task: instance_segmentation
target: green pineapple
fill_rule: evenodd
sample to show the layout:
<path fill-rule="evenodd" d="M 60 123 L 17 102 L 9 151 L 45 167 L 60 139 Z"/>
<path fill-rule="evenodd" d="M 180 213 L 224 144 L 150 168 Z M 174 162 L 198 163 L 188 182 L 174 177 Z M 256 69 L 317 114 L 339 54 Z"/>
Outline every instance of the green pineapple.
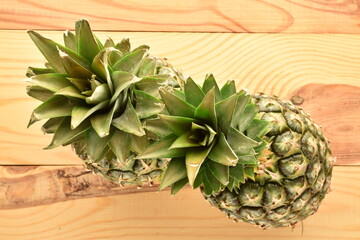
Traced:
<path fill-rule="evenodd" d="M 260 94 L 249 95 L 245 90 L 236 93 L 235 84 L 231 81 L 225 84 L 223 88 L 219 89 L 213 76 L 209 75 L 201 88 L 190 79 L 186 81 L 183 92 L 176 90 L 172 92 L 161 90 L 161 95 L 169 114 L 145 122 L 149 130 L 160 136 L 160 142 L 154 143 L 137 158 L 172 158 L 161 182 L 160 189 L 171 186 L 173 195 L 188 183 L 194 188 L 200 187 L 204 196 L 211 204 L 227 214 L 229 218 L 255 224 L 263 228 L 286 226 L 292 226 L 315 212 L 329 189 L 333 162 L 329 145 L 320 128 L 299 108 L 286 101 Z"/>
<path fill-rule="evenodd" d="M 109 38 L 103 45 L 91 31 L 89 24 L 86 20 L 78 20 L 75 25 L 75 34 L 67 31 L 64 35 L 64 46 L 48 39 L 33 31 L 28 32 L 33 41 L 48 61 L 45 68 L 37 68 L 29 67 L 27 74 L 30 84 L 27 89 L 28 95 L 44 102 L 34 110 L 30 119 L 29 126 L 40 120 L 48 119 L 42 127 L 43 133 L 54 134 L 52 141 L 46 149 L 50 149 L 60 146 L 72 145 L 76 152 L 84 161 L 87 167 L 121 185 L 134 184 L 140 186 L 144 183 L 151 183 L 159 179 L 167 165 L 167 159 L 151 159 L 141 160 L 134 158 L 147 148 L 153 141 L 146 134 L 143 124 L 145 120 L 152 118 L 164 110 L 164 105 L 160 99 L 158 87 L 166 87 L 170 88 L 178 87 L 183 80 L 182 74 L 171 66 L 163 59 L 149 56 L 149 46 L 143 45 L 131 50 L 129 39 L 124 39 L 118 43 Z"/>

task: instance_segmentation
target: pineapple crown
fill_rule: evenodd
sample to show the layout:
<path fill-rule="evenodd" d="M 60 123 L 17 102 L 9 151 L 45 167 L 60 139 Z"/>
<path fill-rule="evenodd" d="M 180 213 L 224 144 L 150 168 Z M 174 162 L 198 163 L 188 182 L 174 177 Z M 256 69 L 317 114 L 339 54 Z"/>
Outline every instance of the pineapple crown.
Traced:
<path fill-rule="evenodd" d="M 220 90 L 213 75 L 207 75 L 202 87 L 196 84 L 191 78 L 187 79 L 182 90 L 171 90 L 161 89 L 160 93 L 168 114 L 159 114 L 157 119 L 151 119 L 146 122 L 146 129 L 158 136 L 159 140 L 149 147 L 136 158 L 142 159 L 153 158 L 171 158 L 170 162 L 160 185 L 160 190 L 172 185 L 172 195 L 188 183 L 194 188 L 202 186 L 207 194 L 217 193 L 227 187 L 232 190 L 237 187 L 248 178 L 254 178 L 254 168 L 257 164 L 256 155 L 267 145 L 261 138 L 267 133 L 269 122 L 257 119 L 258 108 L 252 102 L 251 96 L 244 90 L 237 92 L 234 81 L 228 81 Z"/>
<path fill-rule="evenodd" d="M 77 20 L 75 26 L 75 34 L 68 31 L 64 34 L 64 46 L 44 37 L 33 31 L 28 31 L 32 40 L 47 60 L 46 68 L 37 68 L 29 67 L 27 74 L 31 85 L 26 88 L 29 96 L 44 102 L 33 111 L 28 127 L 41 119 L 48 119 L 42 127 L 44 133 L 54 134 L 52 141 L 46 149 L 50 149 L 62 145 L 67 145 L 85 140 L 88 157 L 96 161 L 101 158 L 111 150 L 118 158 L 127 158 L 129 150 L 124 150 L 122 143 L 125 141 L 127 147 L 136 153 L 140 153 L 139 141 L 146 147 L 147 138 L 142 123 L 145 119 L 155 116 L 165 108 L 158 91 L 160 86 L 178 86 L 177 80 L 181 81 L 181 74 L 161 59 L 149 56 L 149 46 L 143 45 L 131 50 L 129 39 L 124 39 L 116 45 L 110 37 L 103 45 L 93 33 L 87 20 Z"/>

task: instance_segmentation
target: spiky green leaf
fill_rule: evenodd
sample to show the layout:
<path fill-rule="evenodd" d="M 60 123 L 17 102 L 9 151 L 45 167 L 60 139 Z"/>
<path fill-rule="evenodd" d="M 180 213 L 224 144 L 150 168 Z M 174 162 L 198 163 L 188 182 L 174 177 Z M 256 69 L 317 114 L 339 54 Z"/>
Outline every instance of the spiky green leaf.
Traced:
<path fill-rule="evenodd" d="M 135 50 L 128 54 L 124 56 L 117 62 L 113 65 L 113 70 L 116 71 L 123 71 L 128 72 L 134 74 L 136 74 L 139 69 L 140 66 L 143 59 L 149 55 L 148 50 L 146 49 L 140 49 L 135 51 Z"/>
<path fill-rule="evenodd" d="M 221 184 L 226 185 L 228 184 L 229 180 L 229 167 L 215 162 L 213 161 L 208 161 L 207 164 L 207 166 L 211 172 Z"/>
<path fill-rule="evenodd" d="M 158 118 L 153 118 L 155 119 L 150 119 L 145 121 L 144 127 L 146 130 L 152 133 L 161 138 L 171 134 L 172 132 L 165 126 L 163 121 L 162 120 Z"/>
<path fill-rule="evenodd" d="M 86 98 L 86 103 L 89 104 L 93 105 L 98 104 L 104 101 L 108 101 L 110 99 L 111 95 L 111 93 L 108 85 L 104 83 L 97 86 L 94 90 L 91 96 L 87 97 Z"/>
<path fill-rule="evenodd" d="M 95 130 L 91 128 L 85 132 L 85 138 L 87 149 L 86 149 L 88 156 L 89 154 L 89 158 L 96 162 L 97 161 L 102 158 L 104 154 L 104 150 L 108 147 L 108 144 L 111 138 L 112 138 L 112 134 L 108 135 L 107 137 L 101 138 L 99 136 L 95 131 Z"/>
<path fill-rule="evenodd" d="M 54 94 L 57 95 L 61 95 L 67 97 L 72 97 L 82 99 L 86 100 L 84 99 L 87 98 L 83 95 L 81 93 L 76 87 L 72 86 L 69 86 L 64 88 L 59 90 L 59 91 Z"/>
<path fill-rule="evenodd" d="M 176 116 L 165 115 L 159 114 L 159 117 L 164 124 L 164 127 L 168 128 L 168 129 L 176 135 L 179 136 L 183 135 L 186 132 L 191 128 L 193 122 L 195 122 L 195 119 L 191 118 Z"/>
<path fill-rule="evenodd" d="M 53 92 L 44 88 L 39 86 L 34 85 L 32 86 L 27 86 L 26 88 L 27 94 L 33 98 L 34 98 L 43 102 L 44 102 L 53 96 Z"/>
<path fill-rule="evenodd" d="M 160 89 L 160 94 L 165 104 L 166 108 L 169 112 L 171 115 L 192 118 L 194 117 L 195 109 L 195 107 L 178 97 L 164 89 Z"/>
<path fill-rule="evenodd" d="M 55 92 L 59 91 L 59 90 L 69 86 L 72 86 L 71 82 L 67 79 L 65 74 L 51 73 L 47 73 L 49 74 L 45 74 L 37 75 L 28 80 L 30 83 L 44 88 L 49 90 L 53 92 Z"/>
<path fill-rule="evenodd" d="M 89 24 L 87 20 L 83 19 L 82 19 L 75 21 L 75 29 L 77 41 L 77 49 L 79 54 L 90 62 L 92 62 L 93 58 L 98 54 L 100 50 L 95 38 L 92 32 Z"/>
<path fill-rule="evenodd" d="M 186 101 L 196 107 L 200 104 L 205 96 L 205 95 L 199 86 L 190 78 L 188 78 L 185 83 L 184 87 L 185 97 Z"/>
<path fill-rule="evenodd" d="M 101 138 L 108 136 L 110 132 L 110 128 L 113 118 L 115 112 L 119 107 L 120 103 L 117 100 L 111 109 L 111 110 L 106 113 L 98 114 L 94 114 L 94 115 L 90 117 L 91 124 L 93 128 Z"/>
<path fill-rule="evenodd" d="M 236 95 L 238 96 L 236 105 L 234 113 L 232 123 L 231 121 L 231 126 L 237 128 L 239 121 L 238 121 L 242 114 L 246 106 L 249 102 L 251 98 L 250 94 L 247 93 L 243 91 L 241 91 Z"/>
<path fill-rule="evenodd" d="M 112 103 L 116 101 L 116 100 L 124 89 L 125 89 L 138 80 L 137 77 L 130 73 L 122 71 L 116 71 L 112 73 L 111 77 L 114 84 L 114 87 L 115 91 L 112 97 L 110 102 Z"/>
<path fill-rule="evenodd" d="M 97 111 L 106 108 L 110 102 L 107 100 L 98 104 L 93 107 L 77 106 L 74 107 L 71 114 L 71 127 L 74 128 L 75 128 L 81 124 L 84 120 Z"/>
<path fill-rule="evenodd" d="M 30 78 L 36 75 L 38 75 L 50 73 L 54 73 L 54 69 L 44 68 L 28 67 L 26 74 L 27 77 Z"/>
<path fill-rule="evenodd" d="M 109 146 L 110 148 L 116 156 L 120 163 L 121 162 L 126 162 L 130 154 L 130 149 L 131 139 L 130 134 L 126 133 L 122 131 L 115 131 L 113 135 L 109 141 Z"/>
<path fill-rule="evenodd" d="M 222 164 L 226 166 L 233 166 L 237 164 L 238 159 L 235 153 L 230 146 L 226 139 L 224 134 L 220 133 L 219 139 L 217 143 L 212 149 L 208 156 L 208 158 L 215 162 Z"/>
<path fill-rule="evenodd" d="M 262 120 L 257 119 L 253 119 L 253 120 L 247 128 L 246 131 L 247 136 L 250 138 L 254 139 L 257 137 L 262 137 L 271 129 L 269 128 L 270 122 Z"/>
<path fill-rule="evenodd" d="M 237 126 L 238 131 L 243 132 L 245 131 L 258 112 L 258 110 L 255 104 L 247 104 L 243 112 L 239 117 L 237 120 L 238 122 L 238 128 Z"/>
<path fill-rule="evenodd" d="M 70 124 L 71 120 L 68 117 L 63 119 L 63 120 L 59 126 L 56 130 L 53 137 L 52 141 L 49 146 L 48 146 L 44 149 L 52 149 L 61 145 L 69 142 L 73 139 L 85 132 L 90 127 L 89 123 L 84 122 L 84 124 L 82 124 L 76 128 L 75 129 L 71 129 Z"/>
<path fill-rule="evenodd" d="M 73 107 L 69 101 L 68 100 L 68 99 L 62 96 L 53 96 L 39 106 L 34 110 L 32 114 L 29 122 L 28 127 L 30 126 L 37 121 L 44 119 L 59 117 L 70 116 L 72 111 Z"/>
<path fill-rule="evenodd" d="M 212 74 L 210 74 L 205 77 L 205 80 L 202 87 L 203 92 L 206 94 L 212 89 L 214 88 L 215 100 L 215 102 L 221 101 L 221 95 L 220 90 L 214 77 Z"/>
<path fill-rule="evenodd" d="M 191 148 L 187 149 L 186 154 L 185 162 L 186 162 L 187 175 L 189 180 L 189 184 L 193 187 L 194 183 L 201 166 L 207 157 L 211 149 L 211 145 L 210 147 L 203 147 Z"/>
<path fill-rule="evenodd" d="M 68 31 L 65 31 L 63 35 L 65 46 L 66 47 L 69 49 L 70 49 L 75 52 L 77 52 L 77 40 L 75 34 L 74 34 L 71 32 L 67 30 Z"/>
<path fill-rule="evenodd" d="M 136 90 L 134 88 L 133 92 L 135 93 L 136 105 L 135 109 L 137 114 L 140 119 L 146 118 L 157 114 L 161 112 L 164 108 L 164 105 L 162 101 L 142 91 Z"/>
<path fill-rule="evenodd" d="M 176 148 L 185 148 L 194 147 L 203 146 L 201 145 L 192 139 L 188 137 L 190 137 L 192 133 L 189 131 L 187 132 L 186 132 L 177 138 L 174 142 L 170 147 L 171 149 Z"/>
<path fill-rule="evenodd" d="M 171 190 L 171 195 L 174 195 L 182 189 L 188 182 L 188 181 L 187 177 L 184 177 L 184 178 L 180 180 L 173 184 L 172 183 Z"/>
<path fill-rule="evenodd" d="M 93 73 L 75 61 L 68 55 L 64 53 L 62 53 L 61 56 L 63 63 L 63 65 L 69 77 L 76 78 L 80 78 L 84 79 L 91 78 L 91 77 Z"/>
<path fill-rule="evenodd" d="M 112 125 L 121 130 L 138 136 L 141 136 L 145 135 L 145 132 L 133 106 L 131 102 L 129 101 L 128 100 L 125 111 L 118 117 L 112 120 Z"/>
<path fill-rule="evenodd" d="M 62 63 L 62 59 L 61 59 L 57 45 L 52 40 L 45 38 L 39 34 L 29 29 L 28 33 L 30 37 L 33 41 L 40 51 L 44 56 L 55 71 L 59 73 L 66 73 L 66 71 Z"/>
<path fill-rule="evenodd" d="M 216 112 L 218 123 L 221 129 L 226 135 L 233 119 L 234 112 L 237 100 L 237 95 L 233 95 L 224 100 L 217 103 L 216 104 L 215 109 L 216 107 Z"/>
<path fill-rule="evenodd" d="M 51 134 L 55 133 L 55 132 L 62 122 L 63 122 L 64 118 L 65 117 L 59 117 L 55 118 L 52 118 L 47 121 L 46 122 L 41 128 L 42 132 L 47 134 Z"/>
<path fill-rule="evenodd" d="M 138 156 L 137 157 L 138 159 L 159 158 L 169 158 L 184 157 L 186 153 L 181 149 L 170 149 L 170 147 L 175 140 L 176 140 L 177 136 L 173 135 L 169 135 L 160 140 L 160 141 L 156 142 L 150 146 L 143 152 Z"/>
<path fill-rule="evenodd" d="M 173 158 L 169 163 L 159 187 L 160 191 L 169 186 L 185 178 L 187 173 L 184 159 L 182 158 Z"/>
<path fill-rule="evenodd" d="M 215 89 L 212 89 L 206 94 L 202 101 L 198 106 L 195 111 L 194 115 L 196 119 L 199 119 L 211 126 L 216 132 L 217 130 L 217 117 L 215 107 Z"/>
<path fill-rule="evenodd" d="M 227 81 L 221 89 L 220 91 L 221 93 L 222 99 L 225 99 L 233 95 L 234 94 L 236 94 L 236 86 L 234 81 L 232 79 L 231 81 Z"/>

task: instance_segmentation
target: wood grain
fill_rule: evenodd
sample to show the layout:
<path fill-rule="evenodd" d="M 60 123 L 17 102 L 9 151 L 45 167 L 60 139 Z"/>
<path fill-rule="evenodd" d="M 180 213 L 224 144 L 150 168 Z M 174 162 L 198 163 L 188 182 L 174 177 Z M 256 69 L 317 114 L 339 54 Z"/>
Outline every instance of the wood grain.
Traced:
<path fill-rule="evenodd" d="M 253 92 L 259 91 L 278 95 L 283 98 L 289 98 L 298 89 L 308 84 L 348 84 L 360 88 L 360 35 L 345 35 L 283 34 L 240 34 L 196 33 L 112 33 L 98 32 L 99 39 L 105 40 L 110 34 L 114 40 L 119 40 L 124 37 L 132 38 L 133 47 L 144 43 L 151 45 L 151 52 L 161 57 L 167 57 L 170 62 L 201 83 L 206 73 L 213 72 L 221 85 L 228 79 L 235 79 L 238 88 L 247 88 Z M 2 49 L 0 63 L 0 165 L 78 165 L 82 163 L 69 148 L 61 148 L 45 151 L 41 149 L 49 144 L 52 136 L 44 136 L 40 130 L 41 124 L 36 124 L 27 130 L 26 126 L 32 110 L 40 103 L 28 97 L 25 92 L 25 72 L 28 66 L 42 66 L 43 58 L 24 31 L 13 31 L 1 30 L 0 35 L 0 45 Z M 359 101 L 353 98 L 345 99 L 346 92 L 338 93 L 339 98 L 334 99 L 332 91 L 326 91 L 334 101 L 345 101 L 336 105 L 330 105 L 322 100 L 327 96 L 322 96 L 320 101 L 315 100 L 307 101 L 303 107 L 316 117 L 316 121 L 324 122 L 329 131 L 334 131 L 344 126 L 338 125 L 343 120 L 347 127 L 351 122 L 347 117 L 348 113 L 353 117 L 355 126 L 360 113 L 357 108 L 342 110 L 341 118 L 336 118 L 337 110 L 335 106 L 341 107 L 345 106 L 347 101 Z M 350 157 L 346 151 L 358 140 L 359 128 L 354 126 L 352 137 L 345 142 L 354 142 L 346 148 L 337 150 L 339 164 L 353 164 L 360 161 L 357 157 L 360 151 L 356 147 L 348 152 L 356 154 Z M 60 32 L 42 32 L 45 36 L 62 42 Z M 333 132 L 328 136 L 332 142 L 343 141 L 347 137 L 343 135 L 338 136 Z M 315 115 L 319 108 L 332 114 L 330 119 L 325 115 Z M 357 98 L 358 88 L 353 88 L 353 96 Z M 313 101 L 317 103 L 307 108 L 307 104 Z M 337 146 L 343 147 L 344 143 Z"/>
<path fill-rule="evenodd" d="M 331 239 L 352 240 L 360 238 L 360 208 L 358 203 L 360 199 L 360 167 L 340 167 L 336 166 L 334 170 L 332 184 L 332 190 L 325 198 L 318 212 L 304 221 L 303 226 L 303 235 L 301 224 L 297 225 L 294 230 L 287 228 L 262 230 L 243 223 L 234 223 L 226 218 L 219 210 L 210 207 L 202 198 L 201 194 L 191 189 L 186 189 L 173 197 L 169 197 L 169 192 L 151 193 L 139 193 L 135 195 L 118 195 L 69 201 L 46 205 L 20 209 L 0 210 L 0 235 L 2 239 L 11 240 L 19 239 L 23 240 L 96 239 L 124 239 L 129 240 L 138 239 L 155 240 L 168 239 L 219 239 L 228 240 L 237 239 L 266 240 L 276 239 L 299 240 L 327 240 Z"/>
<path fill-rule="evenodd" d="M 143 186 L 140 190 L 134 186 L 127 186 L 121 187 L 108 181 L 104 178 L 94 174 L 90 171 L 82 167 L 62 167 L 50 166 L 46 167 L 32 166 L 4 166 L 0 168 L 0 197 L 0 209 L 7 209 L 31 207 L 35 206 L 77 199 L 104 196 L 130 194 L 150 192 L 157 192 L 157 185 L 151 186 Z"/>
<path fill-rule="evenodd" d="M 77 1 L 65 0 L 53 4 L 46 0 L 3 0 L 0 4 L 0 29 L 26 29 L 30 28 L 43 29 L 66 29 L 72 26 L 74 21 L 79 18 L 87 18 L 92 22 L 94 29 L 101 30 L 134 31 L 173 31 L 196 32 L 267 32 L 276 33 L 280 32 L 303 33 L 360 33 L 360 3 L 356 0 L 340 0 L 336 1 L 320 0 L 316 1 L 308 0 L 223 0 L 219 1 L 213 0 L 189 1 L 175 0 L 169 1 L 163 0 L 151 1 L 135 0 L 131 1 L 125 0 L 81 0 Z"/>

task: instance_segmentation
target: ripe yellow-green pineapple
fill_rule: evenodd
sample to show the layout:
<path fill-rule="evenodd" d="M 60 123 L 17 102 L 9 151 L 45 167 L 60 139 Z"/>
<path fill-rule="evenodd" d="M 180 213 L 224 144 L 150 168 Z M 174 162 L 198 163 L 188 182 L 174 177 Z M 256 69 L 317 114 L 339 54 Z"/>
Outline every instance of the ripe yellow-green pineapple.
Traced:
<path fill-rule="evenodd" d="M 167 160 L 159 159 L 151 159 L 141 160 L 134 158 L 147 148 L 152 141 L 146 134 L 143 124 L 145 120 L 152 118 L 164 110 L 164 105 L 160 99 L 159 87 L 175 88 L 183 81 L 181 73 L 172 67 L 163 59 L 149 56 L 149 46 L 143 45 L 131 50 L 129 39 L 124 39 L 118 43 L 109 38 L 103 45 L 93 33 L 87 20 L 78 20 L 75 25 L 75 33 L 67 31 L 64 35 L 64 46 L 48 39 L 33 31 L 28 32 L 31 38 L 47 60 L 44 68 L 29 68 L 27 74 L 30 84 L 27 89 L 28 95 L 44 102 L 33 111 L 30 121 L 29 126 L 39 120 L 48 119 L 42 127 L 43 133 L 54 134 L 53 139 L 47 150 L 62 145 L 72 145 L 76 152 L 84 161 L 87 167 L 115 182 L 122 185 L 135 184 L 139 186 L 159 180 L 167 164 Z"/>
<path fill-rule="evenodd" d="M 164 131 L 156 131 L 163 133 L 167 130 L 166 134 L 159 134 L 161 139 L 142 153 L 138 158 L 171 158 L 170 162 L 160 186 L 160 190 L 171 185 L 173 195 L 188 183 L 194 188 L 199 187 L 206 200 L 236 221 L 240 220 L 257 225 L 263 228 L 287 226 L 293 226 L 317 210 L 321 201 L 329 190 L 333 161 L 328 141 L 320 129 L 303 110 L 286 101 L 261 94 L 251 95 L 244 90 L 236 92 L 234 81 L 227 82 L 220 90 L 213 76 L 208 75 L 202 88 L 188 78 L 182 92 L 161 90 L 162 98 L 168 111 L 166 115 L 159 114 L 159 119 L 149 120 L 149 124 L 158 120 L 157 126 L 163 126 Z"/>

